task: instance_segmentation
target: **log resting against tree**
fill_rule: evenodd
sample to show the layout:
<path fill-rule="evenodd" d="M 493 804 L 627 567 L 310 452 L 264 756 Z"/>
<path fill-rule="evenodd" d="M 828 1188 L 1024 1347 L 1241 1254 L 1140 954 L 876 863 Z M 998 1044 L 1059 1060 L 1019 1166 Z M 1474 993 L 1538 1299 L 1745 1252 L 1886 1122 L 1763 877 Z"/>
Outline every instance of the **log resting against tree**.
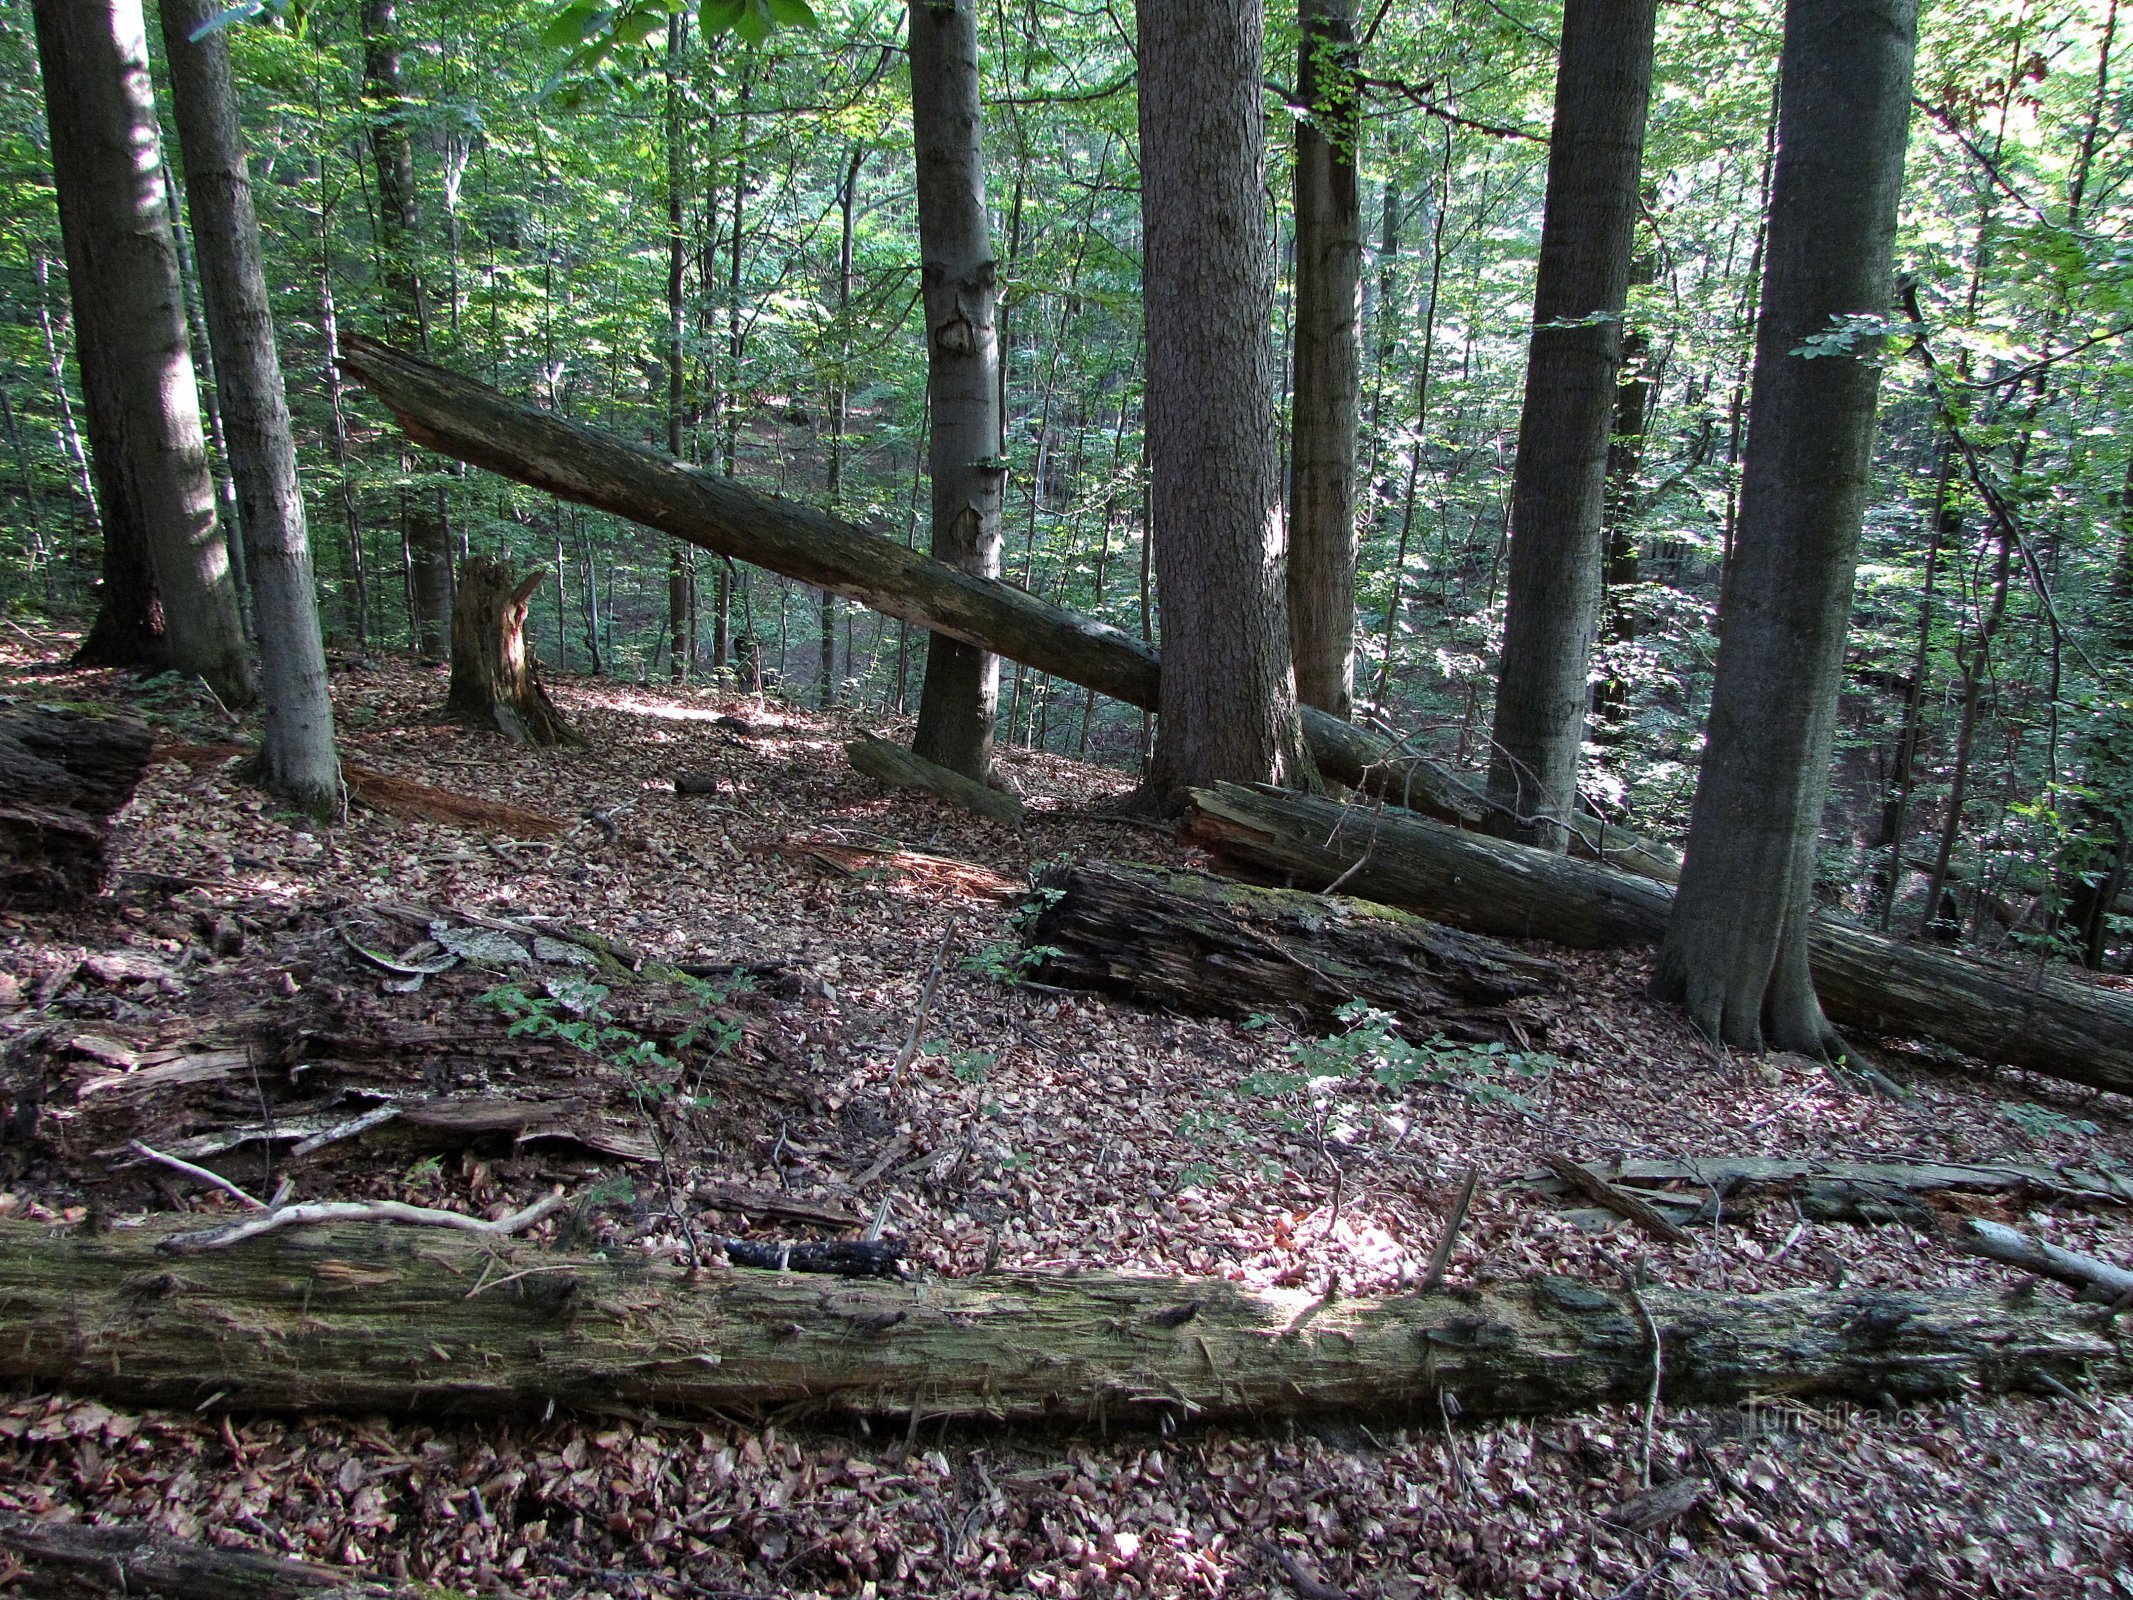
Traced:
<path fill-rule="evenodd" d="M 366 339 L 349 337 L 339 365 L 381 399 L 412 438 L 431 448 L 568 500 L 642 523 L 722 556 L 743 560 L 1150 711 L 1159 705 L 1159 656 L 1150 646 L 1121 630 L 1047 602 L 1010 585 L 966 573 L 829 514 L 694 469 L 654 450 L 572 423 L 416 357 Z M 1363 727 L 1306 706 L 1302 717 L 1307 744 L 1322 776 L 1463 824 L 1477 826 L 1489 803 L 1468 779 Z M 1671 852 L 1582 816 L 1573 825 L 1573 849 L 1672 881 L 1679 866 Z"/>
<path fill-rule="evenodd" d="M 1646 1286 L 1637 1297 L 1558 1276 L 1382 1299 L 1324 1298 L 1213 1279 L 1005 1273 L 918 1283 L 802 1280 L 782 1273 L 727 1269 L 696 1276 L 644 1259 L 571 1256 L 533 1246 L 355 1228 L 289 1231 L 202 1256 L 174 1258 L 156 1249 L 175 1224 L 95 1234 L 0 1222 L 0 1382 L 53 1384 L 125 1403 L 244 1410 L 539 1415 L 549 1404 L 593 1412 L 652 1407 L 669 1416 L 747 1414 L 796 1403 L 836 1411 L 1068 1422 L 1129 1418 L 1434 1413 L 1442 1395 L 1473 1416 L 1555 1412 L 1646 1398 L 1654 1366 L 1646 1312 L 1661 1339 L 1666 1402 L 1721 1405 L 1777 1394 L 1879 1403 L 2059 1385 L 2122 1391 L 2133 1376 L 2124 1329 L 2105 1312 L 2050 1296 L 2008 1299 L 1988 1290 L 1789 1290 L 1746 1295 Z"/>
<path fill-rule="evenodd" d="M 1594 947 L 1656 943 L 1666 929 L 1672 891 L 1657 882 L 1451 828 L 1390 808 L 1357 807 L 1285 791 L 1225 785 L 1192 792 L 1187 833 L 1228 861 L 1303 888 L 1319 888 L 1339 878 L 1352 894 L 1412 909 L 1474 932 Z M 2017 1066 L 2093 1087 L 2133 1094 L 2133 997 L 2033 971 L 2008 971 L 1818 918 L 1808 933 L 1814 982 L 1829 1017 L 1841 1026 L 1906 1038 L 1926 1038 L 1981 1060 Z"/>
<path fill-rule="evenodd" d="M 1419 1038 L 1438 1031 L 1469 1039 L 1508 1040 L 1517 1037 L 1503 1007 L 1510 1001 L 1556 987 L 1560 972 L 1553 964 L 1498 943 L 1365 901 L 1250 885 L 1195 872 L 1093 862 L 1048 867 L 1039 873 L 1020 931 L 1039 958 L 1032 975 L 1045 982 L 1121 993 L 1195 1012 L 1241 1017 L 1287 1010 L 1318 1030 L 1335 1026 L 1339 1008 L 1357 999 L 1394 1015 Z"/>
<path fill-rule="evenodd" d="M 0 855 L 0 902 L 23 908 L 47 908 L 75 902 L 98 893 L 105 875 L 109 817 L 129 801 L 150 759 L 153 741 L 148 729 L 137 721 L 54 706 L 0 707 Z"/>

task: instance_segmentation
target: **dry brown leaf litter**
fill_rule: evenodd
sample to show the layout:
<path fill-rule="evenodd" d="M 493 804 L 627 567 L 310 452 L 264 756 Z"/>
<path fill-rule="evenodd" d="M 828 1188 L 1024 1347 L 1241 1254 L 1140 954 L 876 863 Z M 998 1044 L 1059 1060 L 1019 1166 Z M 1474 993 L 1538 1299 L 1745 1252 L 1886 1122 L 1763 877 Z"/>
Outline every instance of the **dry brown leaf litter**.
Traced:
<path fill-rule="evenodd" d="M 1801 1058 L 1716 1055 L 1642 994 L 1639 960 L 1555 950 L 1572 983 L 1533 1016 L 1560 1064 L 1515 1109 L 1440 1089 L 1343 1086 L 1329 1111 L 1243 1094 L 1246 1074 L 1285 1065 L 1290 1036 L 1005 985 L 967 967 L 1002 963 L 1012 940 L 983 868 L 1016 878 L 1055 853 L 1186 861 L 1159 837 L 1085 816 L 1126 787 L 1119 775 L 1043 754 L 1007 757 L 1034 817 L 1022 834 L 891 793 L 846 768 L 840 746 L 863 721 L 712 694 L 564 680 L 556 696 L 591 748 L 540 754 L 434 723 L 441 673 L 385 662 L 337 678 L 348 755 L 392 774 L 567 819 L 554 847 L 360 812 L 341 830 L 312 830 L 237 783 L 225 759 L 158 763 L 118 825 L 118 905 L 55 921 L 0 921 L 0 1039 L 13 1046 L 44 1027 L 184 1038 L 240 1005 L 300 1005 L 323 989 L 371 1000 L 376 976 L 333 950 L 319 905 L 355 912 L 381 901 L 574 921 L 663 959 L 773 964 L 803 979 L 790 996 L 749 1000 L 743 1058 L 777 1065 L 799 1102 L 725 1105 L 690 1147 L 691 1178 L 828 1198 L 893 1154 L 866 1190 L 927 1270 L 1099 1266 L 1377 1293 L 1419 1275 L 1467 1163 L 1485 1173 L 1450 1269 L 1454 1281 L 1548 1269 L 1614 1281 L 1623 1265 L 1703 1288 L 2012 1281 L 1916 1229 L 1810 1223 L 1783 1198 L 1737 1204 L 1679 1248 L 1566 1212 L 1505 1181 L 1559 1148 L 1583 1155 L 1876 1155 L 2133 1164 L 2124 1102 L 2010 1074 L 1910 1072 L 1915 1106 L 1860 1095 Z M 529 1594 L 1255 1594 L 1288 1592 L 1296 1568 L 1354 1594 L 2133 1594 L 2133 1514 L 2122 1403 L 2000 1402 L 1884 1415 L 1687 1413 L 1658 1429 L 1654 1481 L 1694 1473 L 1710 1490 L 1678 1521 L 1634 1534 L 1607 1519 L 1638 1493 L 1642 1419 L 1629 1411 L 1484 1429 L 1080 1442 L 921 1428 L 916 1436 L 588 1423 L 436 1430 L 340 1421 L 230 1423 L 25 1396 L 0 1413 L 0 1505 L 46 1515 L 147 1520 L 178 1534 L 357 1565 L 378 1575 Z M 589 1179 L 600 1159 L 529 1146 L 389 1162 L 351 1142 L 300 1170 L 307 1198 L 387 1196 L 501 1212 L 554 1178 Z M 2133 1229 L 2121 1212 L 2054 1209 L 2024 1216 L 1980 1205 L 2072 1248 L 2133 1260 Z M 84 1167 L 16 1165 L 0 1210 L 59 1215 L 89 1203 Z M 123 682 L 16 655 L 5 689 L 21 697 L 125 700 Z M 465 973 L 391 1002 L 410 1023 L 489 1022 Z M 598 1219 L 604 1239 L 678 1250 L 671 1221 L 640 1174 L 641 1198 Z M 934 951 L 952 922 L 952 951 L 902 1094 L 883 1095 Z M 978 873 L 894 871 L 896 848 L 972 862 Z M 223 1210 L 226 1202 L 165 1184 L 147 1203 Z M 715 772 L 716 793 L 676 797 L 672 774 Z M 215 953 L 216 919 L 242 926 L 242 950 Z"/>

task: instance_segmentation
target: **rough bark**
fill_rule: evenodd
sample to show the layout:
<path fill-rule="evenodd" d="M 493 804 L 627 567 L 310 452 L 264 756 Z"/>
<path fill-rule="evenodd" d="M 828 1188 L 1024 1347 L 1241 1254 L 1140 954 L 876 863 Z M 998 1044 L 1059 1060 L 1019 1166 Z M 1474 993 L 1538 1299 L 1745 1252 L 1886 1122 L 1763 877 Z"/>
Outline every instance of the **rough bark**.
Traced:
<path fill-rule="evenodd" d="M 245 154 L 236 114 L 226 29 L 193 35 L 222 9 L 218 0 L 159 0 L 174 109 L 185 165 L 201 291 L 218 373 L 224 430 L 258 623 L 264 720 L 258 771 L 265 785 L 316 818 L 330 819 L 340 812 L 341 785 L 304 505 Z"/>
<path fill-rule="evenodd" d="M 1668 935 L 1673 891 L 1660 883 L 1384 809 L 1351 807 L 1309 796 L 1227 785 L 1193 794 L 1188 834 L 1226 859 L 1310 889 L 1341 879 L 1347 892 L 1408 908 L 1475 932 L 1592 947 L 1650 944 Z M 1812 974 L 1832 1019 L 1871 1034 L 1932 1040 L 1966 1055 L 2122 1093 L 2133 1093 L 2133 996 L 2067 981 L 2034 968 L 1999 968 L 1828 921 L 1813 921 L 1804 940 Z"/>
<path fill-rule="evenodd" d="M 162 168 L 144 22 L 139 0 L 39 0 L 34 12 L 91 448 L 108 544 L 104 612 L 84 649 L 88 659 L 199 674 L 230 707 L 246 706 L 254 693 L 228 554 L 217 519 Z"/>
<path fill-rule="evenodd" d="M 182 1540 L 149 1526 L 63 1523 L 0 1512 L 0 1547 L 17 1565 L 9 1585 L 28 1595 L 153 1595 L 159 1600 L 297 1600 L 325 1596 L 349 1600 L 384 1600 L 398 1590 L 364 1581 L 350 1571 Z"/>
<path fill-rule="evenodd" d="M 451 638 L 451 672 L 446 714 L 467 725 L 501 732 L 518 744 L 533 746 L 576 745 L 583 742 L 564 722 L 541 682 L 537 660 L 526 644 L 524 629 L 531 598 L 548 574 L 543 569 L 515 582 L 509 569 L 485 557 L 470 557 L 462 565 L 453 604 Z"/>
<path fill-rule="evenodd" d="M 138 722 L 48 706 L 0 708 L 0 902 L 17 908 L 48 908 L 72 903 L 97 893 L 105 879 L 108 818 L 130 799 L 150 759 L 152 740 L 148 729 Z"/>
<path fill-rule="evenodd" d="M 1300 42 L 1297 96 L 1304 109 L 1295 127 L 1296 278 L 1293 389 L 1290 432 L 1291 506 L 1287 593 L 1298 701 L 1344 720 L 1351 712 L 1355 645 L 1355 488 L 1361 352 L 1360 294 L 1362 233 L 1357 172 L 1361 131 L 1357 52 L 1350 0 L 1299 0 Z"/>
<path fill-rule="evenodd" d="M 866 736 L 845 745 L 848 760 L 855 769 L 891 786 L 917 788 L 1007 826 L 1021 826 L 1026 819 L 1024 808 L 1014 796 L 967 777 L 884 740 Z"/>
<path fill-rule="evenodd" d="M 418 442 L 568 500 L 637 521 L 703 548 L 863 602 L 878 611 L 1006 656 L 1149 711 L 1160 699 L 1159 656 L 1140 638 L 997 581 L 975 577 L 817 509 L 765 494 L 525 404 L 414 356 L 361 338 L 350 338 L 339 367 L 376 394 Z M 1468 779 L 1425 756 L 1406 753 L 1375 732 L 1303 706 L 1302 727 L 1312 761 L 1323 776 L 1451 821 L 1474 826 L 1487 809 L 1487 799 Z M 1586 817 L 1573 821 L 1579 853 L 1627 864 L 1668 882 L 1679 872 L 1670 852 Z"/>
<path fill-rule="evenodd" d="M 1042 954 L 1034 974 L 1045 982 L 1125 994 L 1182 1010 L 1238 1017 L 1287 1011 L 1315 1030 L 1335 1027 L 1339 1009 L 1357 999 L 1397 1017 L 1418 1039 L 1440 1031 L 1464 1038 L 1514 1038 L 1502 1009 L 1510 1001 L 1556 987 L 1560 970 L 1545 960 L 1366 901 L 1248 885 L 1195 872 L 1093 862 L 1041 870 L 1021 928 L 1025 944 Z"/>
<path fill-rule="evenodd" d="M 370 122 L 368 135 L 376 182 L 378 243 L 390 338 L 425 350 L 429 349 L 430 317 L 416 248 L 421 211 L 406 120 L 410 114 L 403 79 L 395 0 L 363 0 L 364 90 Z M 452 549 L 439 497 L 417 492 L 404 511 L 409 573 L 410 625 L 418 651 L 432 659 L 446 652 L 452 609 Z"/>
<path fill-rule="evenodd" d="M 1803 353 L 1809 341 L 1839 332 L 1848 318 L 1885 316 L 1892 308 L 1891 260 L 1907 137 L 1917 14 L 1916 0 L 1788 0 L 1781 64 L 1781 105 L 1738 537 L 1731 556 L 1722 636 L 1681 889 L 1652 988 L 1659 998 L 1681 1001 L 1699 1030 L 1730 1045 L 1820 1051 L 1838 1048 L 1818 1000 L 1809 949 L 1814 860 L 1826 790 L 1859 533 L 1871 479 L 1880 340 L 1863 334 L 1816 358 Z"/>
<path fill-rule="evenodd" d="M 1638 206 L 1642 150 L 1652 68 L 1656 0 L 1568 0 L 1565 10 L 1531 338 L 1513 486 L 1507 605 L 1489 763 L 1490 827 L 1504 836 L 1558 850 L 1566 844 L 1564 821 L 1575 809 L 1577 764 L 1587 722 L 1589 665 L 1598 622 L 1607 455 Z"/>
<path fill-rule="evenodd" d="M 1275 447 L 1271 326 L 1272 261 L 1263 191 L 1261 0 L 1150 0 L 1139 12 L 1140 120 L 1147 364 L 1145 414 L 1151 468 L 1150 527 L 1162 636 L 1172 669 L 1163 676 L 1148 798 L 1161 809 L 1180 804 L 1187 786 L 1221 780 L 1297 782 L 1312 778 L 1298 724 L 1283 580 L 1283 539 Z"/>
<path fill-rule="evenodd" d="M 670 1416 L 748 1414 L 797 1403 L 838 1411 L 1038 1421 L 1258 1417 L 1316 1413 L 1430 1414 L 1448 1397 L 1471 1416 L 1553 1412 L 1646 1398 L 1654 1365 L 1646 1313 L 1662 1342 L 1663 1398 L 1671 1404 L 1727 1404 L 1770 1393 L 1880 1402 L 2076 1384 L 2117 1392 L 2132 1378 L 2123 1333 L 2097 1308 L 1972 1290 L 1804 1289 L 1741 1296 L 1646 1285 L 1640 1312 L 1625 1292 L 1558 1277 L 1386 1299 L 1332 1299 L 1211 1279 L 1003 1273 L 917 1285 L 726 1269 L 699 1278 L 628 1255 L 613 1261 L 424 1230 L 294 1230 L 180 1260 L 156 1250 L 169 1223 L 94 1235 L 0 1222 L 0 1380 L 57 1384 L 128 1403 L 257 1410 L 540 1415 L 549 1405 L 593 1411 L 653 1407 Z"/>
<path fill-rule="evenodd" d="M 973 0 L 911 0 L 909 32 L 922 274 L 927 331 L 933 557 L 962 571 L 990 579 L 1000 575 L 1003 492 L 997 272 L 985 200 L 982 110 L 975 11 Z M 999 678 L 997 658 L 967 641 L 935 633 L 928 645 L 914 749 L 919 755 L 980 782 L 990 775 Z"/>

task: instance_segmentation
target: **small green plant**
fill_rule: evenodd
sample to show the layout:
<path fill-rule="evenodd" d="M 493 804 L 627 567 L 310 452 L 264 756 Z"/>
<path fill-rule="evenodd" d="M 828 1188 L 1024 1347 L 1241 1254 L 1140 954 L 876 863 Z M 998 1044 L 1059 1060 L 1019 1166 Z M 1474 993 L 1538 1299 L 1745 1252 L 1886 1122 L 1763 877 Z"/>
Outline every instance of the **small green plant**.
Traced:
<path fill-rule="evenodd" d="M 1058 947 L 1045 944 L 1022 946 L 1007 940 L 985 944 L 963 961 L 963 969 L 1008 985 L 1021 983 L 1048 960 L 1066 954 Z"/>

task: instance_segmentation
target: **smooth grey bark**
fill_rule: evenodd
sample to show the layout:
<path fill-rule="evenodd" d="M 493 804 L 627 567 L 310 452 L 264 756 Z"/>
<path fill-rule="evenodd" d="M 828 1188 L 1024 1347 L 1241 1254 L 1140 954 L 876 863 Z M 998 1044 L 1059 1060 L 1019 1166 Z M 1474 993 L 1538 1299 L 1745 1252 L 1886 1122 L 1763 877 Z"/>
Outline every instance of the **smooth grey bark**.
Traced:
<path fill-rule="evenodd" d="M 164 184 L 144 21 L 139 0 L 38 0 L 34 13 L 85 402 L 107 539 L 105 613 L 124 607 L 126 616 L 100 619 L 83 654 L 115 664 L 163 667 L 200 677 L 232 708 L 249 704 L 255 691 L 226 547 L 218 524 Z M 99 636 L 120 650 L 98 655 Z"/>
<path fill-rule="evenodd" d="M 406 120 L 409 113 L 403 78 L 395 0 L 363 0 L 364 86 L 377 191 L 378 242 L 390 338 L 429 350 L 430 316 L 417 255 L 420 209 Z M 440 492 L 415 494 L 405 510 L 411 632 L 417 649 L 427 658 L 442 658 L 448 646 L 452 604 L 453 554 Z"/>
<path fill-rule="evenodd" d="M 991 579 L 1000 574 L 1005 471 L 999 457 L 1001 416 L 997 270 L 986 211 L 979 70 L 974 0 L 912 0 L 909 31 L 923 290 L 927 328 L 933 556 L 960 570 Z M 998 658 L 972 645 L 934 632 L 929 637 L 913 753 L 980 782 L 991 773 L 999 683 Z"/>
<path fill-rule="evenodd" d="M 1841 349 L 1812 358 L 1802 350 L 1854 317 L 1882 318 L 1891 311 L 1891 256 L 1904 164 L 1917 19 L 1916 0 L 1788 0 L 1781 64 L 1781 107 L 1738 539 L 1734 550 L 1704 755 L 1680 888 L 1652 986 L 1656 997 L 1681 1001 L 1701 1031 L 1732 1046 L 1819 1050 L 1837 1048 L 1808 968 L 1811 891 L 1861 523 L 1870 484 L 1880 340 L 1863 331 Z"/>
<path fill-rule="evenodd" d="M 1598 623 L 1606 467 L 1635 225 L 1653 53 L 1656 0 L 1566 0 L 1532 331 L 1513 485 L 1506 621 L 1493 723 L 1488 788 L 1499 808 L 1491 827 L 1503 837 L 1563 850 L 1588 708 L 1588 672 Z"/>
<path fill-rule="evenodd" d="M 1297 782 L 1315 777 L 1301 737 L 1290 658 L 1270 347 L 1272 259 L 1263 192 L 1262 7 L 1258 0 L 1150 0 L 1139 10 L 1141 152 L 1151 529 L 1165 660 L 1148 800 L 1159 809 L 1176 808 L 1190 785 L 1219 780 Z"/>
<path fill-rule="evenodd" d="M 1305 109 L 1295 128 L 1296 295 L 1291 416 L 1291 505 L 1287 591 L 1296 690 L 1299 701 L 1345 719 L 1351 712 L 1355 650 L 1356 448 L 1360 394 L 1361 338 L 1360 299 L 1362 235 L 1357 165 L 1361 132 L 1357 57 L 1349 0 L 1300 0 L 1298 99 Z"/>
<path fill-rule="evenodd" d="M 247 165 L 238 124 L 226 32 L 218 30 L 192 37 L 220 9 L 219 0 L 159 0 L 175 118 L 186 169 L 201 293 L 219 377 L 224 433 L 249 563 L 259 635 L 264 723 L 258 770 L 264 785 L 315 817 L 330 821 L 341 809 L 341 783 L 305 512 Z"/>

